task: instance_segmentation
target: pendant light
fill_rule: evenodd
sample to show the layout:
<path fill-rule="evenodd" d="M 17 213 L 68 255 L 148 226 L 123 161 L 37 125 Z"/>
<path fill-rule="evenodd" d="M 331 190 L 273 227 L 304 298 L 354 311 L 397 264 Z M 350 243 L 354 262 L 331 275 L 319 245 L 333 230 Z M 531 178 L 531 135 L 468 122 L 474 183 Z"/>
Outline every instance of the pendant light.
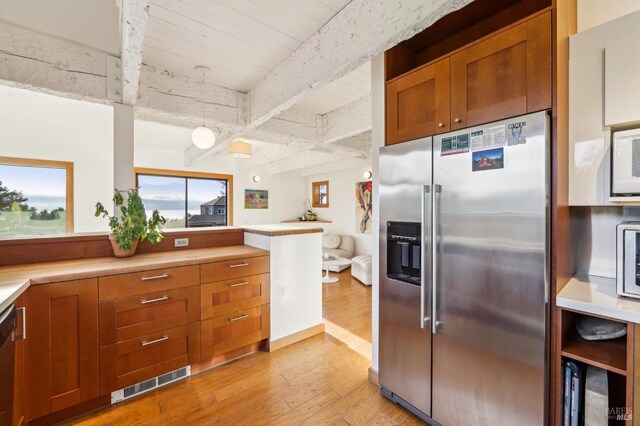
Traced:
<path fill-rule="evenodd" d="M 213 131 L 205 126 L 205 104 L 203 101 L 203 122 L 202 126 L 194 129 L 192 133 L 192 142 L 197 148 L 205 150 L 211 148 L 215 143 L 216 137 Z M 205 77 L 206 73 L 211 71 L 208 67 L 204 66 L 196 66 L 194 69 L 197 71 L 202 73 L 203 89 L 203 93 L 205 90 Z"/>
<path fill-rule="evenodd" d="M 228 156 L 235 158 L 246 158 L 251 157 L 252 153 L 252 145 L 240 139 L 237 139 L 229 143 L 227 150 Z"/>

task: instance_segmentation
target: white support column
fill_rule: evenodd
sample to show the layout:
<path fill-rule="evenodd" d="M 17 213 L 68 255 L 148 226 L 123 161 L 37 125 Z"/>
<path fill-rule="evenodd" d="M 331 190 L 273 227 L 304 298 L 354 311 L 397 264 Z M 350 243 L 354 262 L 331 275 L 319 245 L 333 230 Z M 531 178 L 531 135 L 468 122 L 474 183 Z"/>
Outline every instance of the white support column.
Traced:
<path fill-rule="evenodd" d="M 119 104 L 114 104 L 114 189 L 126 189 L 135 187 L 134 160 L 134 106 Z"/>
<path fill-rule="evenodd" d="M 138 95 L 138 91 L 142 62 L 144 39 L 149 18 L 149 10 L 150 0 L 126 0 L 122 2 L 122 47 L 121 51 L 122 83 L 122 103 L 129 105 L 135 105 Z"/>
<path fill-rule="evenodd" d="M 374 208 L 372 222 L 372 260 L 372 369 L 377 372 L 379 367 L 378 351 L 379 345 L 379 268 L 380 262 L 379 253 L 378 230 L 380 226 L 379 209 L 379 162 L 378 151 L 380 147 L 384 146 L 385 130 L 385 93 L 384 70 L 384 55 L 380 54 L 371 60 L 372 108 L 372 129 L 371 133 L 372 145 L 372 159 L 373 187 L 372 200 Z"/>

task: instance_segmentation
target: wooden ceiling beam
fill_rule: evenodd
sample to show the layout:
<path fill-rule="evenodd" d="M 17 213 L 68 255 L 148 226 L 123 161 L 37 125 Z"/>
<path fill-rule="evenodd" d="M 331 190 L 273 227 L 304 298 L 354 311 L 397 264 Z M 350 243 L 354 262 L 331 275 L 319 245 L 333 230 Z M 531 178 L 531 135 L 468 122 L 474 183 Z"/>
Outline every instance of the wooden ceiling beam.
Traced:
<path fill-rule="evenodd" d="M 150 0 L 126 0 L 122 2 L 121 39 L 121 59 L 122 103 L 129 105 L 135 105 L 138 97 L 138 89 L 142 63 L 144 39 L 149 19 L 149 14 Z"/>

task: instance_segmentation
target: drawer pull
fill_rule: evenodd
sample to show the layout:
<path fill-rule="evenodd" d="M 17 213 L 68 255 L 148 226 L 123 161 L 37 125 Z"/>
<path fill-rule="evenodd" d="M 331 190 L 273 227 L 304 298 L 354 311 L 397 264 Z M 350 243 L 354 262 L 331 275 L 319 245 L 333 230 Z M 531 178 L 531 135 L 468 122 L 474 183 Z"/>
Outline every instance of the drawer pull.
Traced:
<path fill-rule="evenodd" d="M 169 340 L 169 336 L 167 335 L 165 335 L 161 338 L 150 341 L 145 341 L 141 342 L 142 347 L 143 346 L 146 346 L 158 343 Z"/>
<path fill-rule="evenodd" d="M 231 288 L 237 287 L 244 286 L 249 284 L 249 282 L 245 281 L 246 282 L 242 282 L 230 284 L 228 286 Z"/>
<path fill-rule="evenodd" d="M 236 268 L 240 267 L 249 266 L 249 264 L 247 263 L 239 263 L 241 264 L 228 265 L 230 269 L 231 268 Z"/>
<path fill-rule="evenodd" d="M 169 299 L 169 296 L 165 295 L 158 298 L 152 299 L 144 299 L 139 302 L 142 304 L 148 304 L 156 302 L 164 301 Z"/>
<path fill-rule="evenodd" d="M 143 281 L 154 280 L 160 279 L 164 279 L 169 277 L 169 274 L 163 274 L 155 276 L 141 277 L 142 282 Z"/>
<path fill-rule="evenodd" d="M 232 322 L 244 319 L 249 317 L 249 314 L 244 314 L 237 317 L 230 318 L 229 321 Z"/>

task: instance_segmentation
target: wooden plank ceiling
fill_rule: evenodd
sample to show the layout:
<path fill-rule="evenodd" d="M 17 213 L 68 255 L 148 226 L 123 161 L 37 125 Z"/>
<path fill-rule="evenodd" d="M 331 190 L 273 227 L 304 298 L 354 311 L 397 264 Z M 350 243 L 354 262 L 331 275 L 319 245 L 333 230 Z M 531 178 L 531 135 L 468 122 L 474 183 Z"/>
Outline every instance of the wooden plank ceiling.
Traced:
<path fill-rule="evenodd" d="M 150 19 L 144 45 L 144 62 L 189 75 L 198 76 L 192 69 L 197 65 L 205 65 L 213 70 L 212 80 L 221 85 L 235 90 L 246 91 L 262 79 L 345 6 L 350 0 L 201 0 L 151 0 Z"/>

